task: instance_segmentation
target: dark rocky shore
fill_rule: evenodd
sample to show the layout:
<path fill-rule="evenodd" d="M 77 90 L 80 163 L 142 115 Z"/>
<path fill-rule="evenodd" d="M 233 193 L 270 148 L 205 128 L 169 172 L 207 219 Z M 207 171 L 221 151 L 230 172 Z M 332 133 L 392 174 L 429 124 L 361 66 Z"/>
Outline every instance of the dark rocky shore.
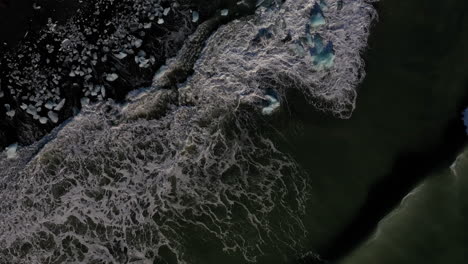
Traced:
<path fill-rule="evenodd" d="M 3 0 L 0 11 L 0 31 L 2 46 L 0 52 L 0 149 L 16 142 L 22 145 L 31 144 L 45 135 L 60 123 L 77 113 L 85 104 L 111 99 L 117 101 L 123 101 L 129 91 L 150 85 L 153 75 L 168 59 L 177 55 L 187 38 L 200 25 L 208 25 L 198 42 L 203 42 L 219 25 L 239 15 L 244 15 L 254 8 L 254 1 L 239 6 L 236 1 L 214 1 L 198 0 L 162 1 L 156 6 L 154 1 L 88 1 L 80 4 L 74 1 L 64 1 L 51 0 L 34 3 L 30 0 L 19 1 L 11 4 Z M 182 71 L 174 71 L 179 81 L 184 79 L 191 73 L 191 66 L 196 60 L 202 43 L 186 46 L 192 58 Z M 223 8 L 229 8 L 232 12 L 226 17 L 220 17 L 219 10 Z M 199 18 L 195 19 L 195 11 Z"/>

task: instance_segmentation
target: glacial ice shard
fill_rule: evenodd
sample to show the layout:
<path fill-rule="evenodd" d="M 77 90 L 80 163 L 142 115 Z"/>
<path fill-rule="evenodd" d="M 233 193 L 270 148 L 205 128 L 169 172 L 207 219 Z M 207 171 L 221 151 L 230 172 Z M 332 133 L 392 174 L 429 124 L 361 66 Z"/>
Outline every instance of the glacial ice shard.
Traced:
<path fill-rule="evenodd" d="M 313 27 L 317 27 L 323 25 L 327 24 L 326 23 L 325 17 L 324 17 L 321 6 L 317 3 L 316 2 L 313 8 L 312 8 L 310 20 L 312 28 Z"/>
<path fill-rule="evenodd" d="M 13 159 L 17 157 L 17 152 L 18 144 L 16 143 L 14 144 L 13 144 L 7 147 L 5 151 L 7 159 Z"/>
<path fill-rule="evenodd" d="M 193 11 L 192 14 L 192 22 L 196 23 L 197 21 L 198 23 L 199 17 L 199 13 L 197 11 Z"/>
<path fill-rule="evenodd" d="M 276 110 L 280 107 L 280 104 L 276 98 L 270 95 L 266 95 L 266 100 L 268 104 L 267 106 L 262 109 L 262 113 L 265 115 L 270 115 Z"/>

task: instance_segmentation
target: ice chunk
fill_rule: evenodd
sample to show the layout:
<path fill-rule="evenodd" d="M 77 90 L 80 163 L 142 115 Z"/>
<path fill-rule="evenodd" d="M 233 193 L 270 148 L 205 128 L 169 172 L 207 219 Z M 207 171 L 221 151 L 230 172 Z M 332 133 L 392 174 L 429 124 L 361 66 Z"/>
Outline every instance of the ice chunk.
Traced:
<path fill-rule="evenodd" d="M 313 61 L 314 65 L 317 69 L 331 68 L 332 67 L 334 62 L 335 56 L 332 52 L 324 52 L 320 54 L 317 54 L 319 55 L 313 57 Z"/>
<path fill-rule="evenodd" d="M 18 145 L 19 144 L 15 143 L 11 145 L 6 148 L 6 151 L 7 159 L 13 159 L 17 158 L 17 151 Z"/>
<path fill-rule="evenodd" d="M 7 111 L 6 114 L 8 116 L 11 118 L 13 118 L 15 116 L 16 112 L 15 110 L 9 110 L 11 111 Z"/>
<path fill-rule="evenodd" d="M 262 110 L 262 114 L 265 115 L 270 115 L 276 111 L 280 106 L 280 104 L 276 98 L 270 95 L 266 95 L 265 99 L 267 100 L 268 104 L 268 106 L 264 107 Z"/>
<path fill-rule="evenodd" d="M 136 39 L 133 44 L 136 48 L 140 48 L 142 45 L 143 41 L 140 39 Z"/>
<path fill-rule="evenodd" d="M 163 15 L 166 16 L 168 15 L 171 9 L 170 8 L 170 7 L 166 8 L 165 8 L 163 12 Z"/>
<path fill-rule="evenodd" d="M 66 101 L 66 99 L 62 99 L 57 106 L 55 106 L 54 110 L 56 111 L 60 111 L 63 107 Z"/>
<path fill-rule="evenodd" d="M 112 82 L 118 79 L 119 77 L 117 74 L 113 73 L 111 74 L 107 74 L 106 76 L 106 80 L 110 82 Z"/>
<path fill-rule="evenodd" d="M 193 11 L 192 14 L 192 22 L 196 23 L 197 21 L 198 23 L 199 17 L 199 13 L 197 11 Z"/>
<path fill-rule="evenodd" d="M 222 9 L 221 12 L 221 16 L 228 16 L 229 12 L 229 10 L 227 9 Z"/>
<path fill-rule="evenodd" d="M 32 105 L 28 105 L 26 112 L 31 115 L 34 116 L 38 113 L 37 112 L 36 108 Z"/>
<path fill-rule="evenodd" d="M 49 101 L 44 105 L 45 107 L 46 108 L 50 110 L 54 107 L 53 103 Z"/>
<path fill-rule="evenodd" d="M 57 123 L 59 119 L 57 113 L 56 113 L 52 111 L 48 111 L 48 116 L 49 118 L 53 123 Z"/>
<path fill-rule="evenodd" d="M 2 91 L 0 91 L 0 98 L 3 98 L 4 96 L 4 92 Z"/>
<path fill-rule="evenodd" d="M 139 67 L 142 68 L 147 68 L 150 66 L 149 62 L 151 61 L 148 59 L 146 59 L 142 57 L 138 57 L 140 58 L 139 61 Z"/>
<path fill-rule="evenodd" d="M 319 4 L 315 3 L 311 11 L 310 22 L 310 23 L 312 27 L 317 27 L 326 24 L 325 18 L 323 14 L 322 10 Z"/>
<path fill-rule="evenodd" d="M 48 120 L 46 117 L 41 117 L 40 116 L 39 121 L 41 124 L 46 124 Z"/>
<path fill-rule="evenodd" d="M 163 18 L 159 18 L 157 22 L 159 25 L 164 24 L 164 19 Z"/>
<path fill-rule="evenodd" d="M 127 54 L 123 52 L 119 52 L 121 53 L 115 54 L 113 55 L 120 60 L 121 60 L 127 57 Z"/>
<path fill-rule="evenodd" d="M 311 57 L 312 55 L 312 60 L 314 67 L 320 70 L 326 68 L 330 68 L 333 64 L 335 57 L 333 43 L 329 41 L 325 46 L 324 41 L 320 35 L 316 34 L 312 37 L 309 33 L 307 36 L 308 40 L 311 44 L 312 47 L 309 50 Z"/>

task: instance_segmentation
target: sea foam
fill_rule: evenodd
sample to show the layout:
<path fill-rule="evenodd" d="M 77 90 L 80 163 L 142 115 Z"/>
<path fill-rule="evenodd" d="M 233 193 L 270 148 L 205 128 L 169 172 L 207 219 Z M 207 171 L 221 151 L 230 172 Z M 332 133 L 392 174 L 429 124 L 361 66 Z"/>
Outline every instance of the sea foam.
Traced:
<path fill-rule="evenodd" d="M 303 253 L 307 233 L 302 222 L 311 185 L 305 174 L 292 158 L 278 150 L 271 138 L 264 135 L 263 115 L 281 111 L 281 102 L 287 99 L 287 89 L 299 89 L 319 109 L 330 112 L 341 118 L 348 118 L 353 111 L 357 85 L 364 77 L 361 53 L 365 48 L 371 22 L 376 13 L 368 1 L 316 1 L 297 0 L 285 2 L 262 1 L 255 15 L 233 21 L 223 26 L 209 38 L 194 67 L 193 75 L 174 89 L 157 88 L 158 79 L 165 76 L 171 65 L 155 76 L 155 85 L 134 97 L 124 106 L 111 102 L 85 106 L 80 114 L 41 144 L 21 150 L 20 159 L 8 162 L 13 165 L 0 172 L 0 262 L 17 263 L 95 263 L 99 262 L 126 263 L 130 262 L 149 263 L 159 259 L 161 248 L 170 249 L 180 263 L 194 263 L 190 249 L 190 236 L 195 233 L 218 244 L 225 252 L 242 255 L 246 261 L 253 262 L 267 251 L 285 254 Z M 315 23 L 312 10 L 318 2 L 325 23 Z"/>

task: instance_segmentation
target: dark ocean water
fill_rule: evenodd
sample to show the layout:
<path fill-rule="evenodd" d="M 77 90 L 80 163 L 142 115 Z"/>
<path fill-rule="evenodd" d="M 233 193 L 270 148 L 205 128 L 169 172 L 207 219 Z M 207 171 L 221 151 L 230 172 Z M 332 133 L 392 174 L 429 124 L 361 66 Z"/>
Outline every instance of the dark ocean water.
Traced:
<path fill-rule="evenodd" d="M 367 76 L 358 90 L 357 108 L 350 120 L 337 120 L 318 113 L 299 102 L 291 104 L 293 120 L 286 131 L 286 145 L 309 173 L 314 187 L 310 213 L 310 246 L 326 260 L 335 262 L 352 252 L 376 232 L 379 222 L 398 207 L 403 197 L 425 181 L 434 186 L 448 184 L 442 180 L 427 180 L 434 174 L 447 174 L 447 169 L 462 151 L 467 142 L 461 114 L 468 104 L 468 3 L 462 0 L 444 1 L 402 1 L 382 0 L 377 6 L 380 18 L 372 30 L 368 51 L 365 56 Z M 341 263 L 467 263 L 466 255 L 459 255 L 468 250 L 466 240 L 450 235 L 457 232 L 466 233 L 466 228 L 463 224 L 451 225 L 454 221 L 460 221 L 457 214 L 462 214 L 466 223 L 466 207 L 462 207 L 468 198 L 465 193 L 448 203 L 446 199 L 432 197 L 432 192 L 421 193 L 422 199 L 432 200 L 423 207 L 412 206 L 408 215 L 390 220 L 406 228 L 393 228 L 392 224 L 381 237 L 377 246 L 360 247 L 355 257 Z M 444 206 L 457 213 L 445 215 Z M 411 237 L 411 242 L 405 243 L 405 236 Z M 434 228 L 440 228 L 440 232 L 432 232 Z M 455 185 L 465 183 L 459 180 Z"/>
<path fill-rule="evenodd" d="M 468 218 L 459 218 L 459 214 L 467 214 L 465 205 L 468 197 L 462 190 L 466 188 L 466 180 L 452 182 L 448 168 L 463 151 L 467 141 L 461 113 L 468 103 L 468 3 L 462 0 L 444 1 L 401 1 L 383 0 L 376 4 L 380 19 L 373 27 L 365 58 L 367 76 L 358 89 L 357 107 L 350 120 L 340 120 L 317 111 L 305 102 L 301 94 L 288 102 L 290 113 L 284 113 L 275 124 L 280 134 L 278 141 L 284 151 L 291 154 L 306 170 L 311 180 L 312 190 L 305 222 L 307 227 L 310 254 L 302 258 L 296 256 L 286 261 L 273 255 L 259 259 L 259 263 L 343 263 L 348 264 L 387 263 L 452 263 L 463 264 L 468 259 L 464 254 L 468 249 L 468 241 L 454 234 L 467 232 L 466 227 L 461 223 Z M 425 182 L 430 190 L 419 193 L 425 203 L 411 206 L 398 218 L 384 221 L 390 222 L 385 233 L 379 236 L 376 245 L 365 246 L 381 227 L 379 223 L 389 215 L 399 210 L 402 199 Z M 219 254 L 215 245 L 196 247 L 204 263 L 243 263 L 241 258 Z M 458 196 L 453 199 L 451 187 Z M 410 243 L 406 240 L 406 236 L 411 237 Z M 460 170 L 461 175 L 467 171 Z"/>
<path fill-rule="evenodd" d="M 317 111 L 304 100 L 302 95 L 292 95 L 288 103 L 290 112 L 282 113 L 273 124 L 276 132 L 271 134 L 283 151 L 292 155 L 306 171 L 313 187 L 304 221 L 307 228 L 307 248 L 311 250 L 308 256 L 289 256 L 285 260 L 273 252 L 267 252 L 267 256 L 258 259 L 258 263 L 323 263 L 314 257 L 317 253 L 325 263 L 362 264 L 422 263 L 429 264 L 450 263 L 467 264 L 468 240 L 464 235 L 468 231 L 464 224 L 468 222 L 467 168 L 459 168 L 457 177 L 449 168 L 467 144 L 461 113 L 468 105 L 468 2 L 461 0 L 414 0 L 410 1 L 382 0 L 376 4 L 380 18 L 373 27 L 365 57 L 367 76 L 358 89 L 357 107 L 350 120 L 341 120 Z M 190 234 L 188 253 L 194 255 L 193 263 L 214 263 L 238 264 L 246 262 L 240 255 L 224 253 L 218 241 L 203 241 L 202 235 Z M 31 1 L 12 1 L 11 14 L 0 13 L 0 22 L 15 21 L 14 27 L 1 27 L 2 40 L 12 44 L 23 36 L 28 23 Z M 171 252 L 163 248 L 160 253 L 167 263 L 176 263 Z M 53 12 L 41 15 L 41 21 L 50 14 L 62 16 L 63 12 Z M 401 200 L 411 192 L 416 199 L 408 199 L 401 205 Z M 56 5 L 58 10 L 69 10 L 64 6 Z M 468 162 L 461 159 L 460 164 Z"/>

